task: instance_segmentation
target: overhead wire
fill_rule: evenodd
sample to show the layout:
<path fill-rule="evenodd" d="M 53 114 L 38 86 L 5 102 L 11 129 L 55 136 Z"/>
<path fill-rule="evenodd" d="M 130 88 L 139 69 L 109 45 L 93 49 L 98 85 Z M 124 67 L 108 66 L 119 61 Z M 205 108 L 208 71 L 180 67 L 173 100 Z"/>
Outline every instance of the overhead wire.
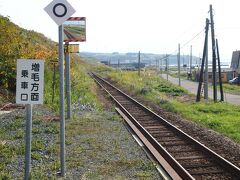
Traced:
<path fill-rule="evenodd" d="M 183 44 L 185 45 L 180 46 L 180 51 L 182 49 L 187 45 L 194 40 L 204 32 L 205 28 L 202 29 L 202 30 L 195 35 L 189 40 L 185 43 Z M 176 49 L 176 50 L 169 54 L 168 54 L 159 60 L 162 60 L 167 58 L 173 55 L 177 52 L 178 52 L 178 49 Z"/>
<path fill-rule="evenodd" d="M 197 23 L 195 23 L 199 21 L 194 20 L 194 22 L 193 23 L 189 23 L 187 24 L 191 24 L 191 25 L 187 27 L 185 31 L 183 31 L 180 35 L 179 33 L 178 37 L 174 38 L 176 40 L 172 40 L 169 44 L 166 45 L 167 47 L 173 44 L 175 44 L 180 41 L 178 40 L 181 38 L 190 31 L 191 31 L 193 27 L 195 27 Z M 206 16 L 207 14 L 208 16 L 209 12 L 208 10 L 206 14 L 205 12 L 204 15 L 203 14 L 201 18 L 198 19 L 204 19 Z"/>

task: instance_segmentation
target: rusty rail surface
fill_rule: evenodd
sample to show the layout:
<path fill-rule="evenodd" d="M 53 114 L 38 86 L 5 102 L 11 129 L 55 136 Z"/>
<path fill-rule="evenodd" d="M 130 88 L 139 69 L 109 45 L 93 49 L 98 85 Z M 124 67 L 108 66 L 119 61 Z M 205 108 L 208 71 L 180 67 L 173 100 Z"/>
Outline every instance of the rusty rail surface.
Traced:
<path fill-rule="evenodd" d="M 91 75 L 95 80 L 110 96 L 114 100 L 118 107 L 117 110 L 118 112 L 135 132 L 141 140 L 166 171 L 171 179 L 230 179 L 240 179 L 240 169 L 236 166 L 202 144 L 170 123 L 165 119 L 155 113 L 107 81 L 95 73 L 91 73 Z"/>

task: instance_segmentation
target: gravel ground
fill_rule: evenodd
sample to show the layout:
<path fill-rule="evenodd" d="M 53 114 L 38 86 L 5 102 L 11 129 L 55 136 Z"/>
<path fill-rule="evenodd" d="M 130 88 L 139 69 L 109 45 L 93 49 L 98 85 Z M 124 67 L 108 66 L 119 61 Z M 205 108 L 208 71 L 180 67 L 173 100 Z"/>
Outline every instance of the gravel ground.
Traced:
<path fill-rule="evenodd" d="M 83 105 L 76 102 L 73 106 L 73 114 L 74 116 L 72 120 L 66 120 L 66 179 L 161 179 L 153 163 L 148 158 L 141 148 L 126 129 L 121 119 L 117 116 L 115 112 L 108 110 L 97 111 L 94 105 L 89 104 Z M 33 111 L 32 166 L 32 179 L 63 179 L 55 175 L 60 169 L 59 156 L 59 120 L 54 112 L 43 106 L 34 106 Z M 10 113 L 0 115 L 0 151 L 8 149 L 12 149 L 10 155 L 0 155 L 0 171 L 0 179 L 22 179 L 24 170 L 24 157 L 25 109 L 15 109 Z"/>
<path fill-rule="evenodd" d="M 10 179 L 22 179 L 24 170 L 24 152 L 25 120 L 25 109 L 15 109 L 9 113 L 0 115 L 0 127 L 1 131 L 0 136 L 1 149 L 3 153 L 5 152 L 2 157 L 3 159 L 2 163 L 6 163 L 6 167 L 2 169 L 2 174 L 7 174 L 10 176 L 6 176 Z M 33 130 L 32 141 L 33 139 L 32 146 L 33 150 L 32 151 L 32 165 L 33 169 L 43 169 L 38 167 L 44 167 L 45 165 L 53 162 L 55 157 L 54 157 L 47 152 L 47 148 L 52 144 L 56 143 L 56 135 L 46 132 L 46 129 L 48 129 L 50 122 L 44 117 L 53 117 L 55 114 L 48 109 L 42 106 L 34 106 L 33 111 Z M 6 152 L 9 151 L 9 156 Z M 54 126 L 52 123 L 50 126 Z"/>

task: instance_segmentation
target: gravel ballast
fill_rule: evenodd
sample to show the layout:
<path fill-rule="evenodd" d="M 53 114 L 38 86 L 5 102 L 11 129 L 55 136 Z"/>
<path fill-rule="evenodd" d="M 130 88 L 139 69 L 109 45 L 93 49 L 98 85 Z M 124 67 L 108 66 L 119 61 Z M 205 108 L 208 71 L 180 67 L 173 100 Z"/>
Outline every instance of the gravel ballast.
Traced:
<path fill-rule="evenodd" d="M 87 105 L 73 104 L 73 118 L 70 120 L 66 120 L 66 179 L 161 179 L 161 178 L 153 163 L 149 159 L 141 147 L 137 143 L 127 130 L 119 116 L 113 111 L 105 110 L 97 111 L 93 105 Z M 33 111 L 33 126 L 32 149 L 32 179 L 63 179 L 56 174 L 60 169 L 59 146 L 59 118 L 56 118 L 56 114 L 44 106 L 34 106 Z M 1 128 L 0 139 L 1 149 L 12 149 L 10 155 L 7 154 L 0 157 L 1 161 L 1 169 L 0 178 L 13 179 L 22 179 L 24 175 L 24 146 L 25 124 L 25 109 L 16 109 L 9 113 L 0 115 L 0 130 Z"/>

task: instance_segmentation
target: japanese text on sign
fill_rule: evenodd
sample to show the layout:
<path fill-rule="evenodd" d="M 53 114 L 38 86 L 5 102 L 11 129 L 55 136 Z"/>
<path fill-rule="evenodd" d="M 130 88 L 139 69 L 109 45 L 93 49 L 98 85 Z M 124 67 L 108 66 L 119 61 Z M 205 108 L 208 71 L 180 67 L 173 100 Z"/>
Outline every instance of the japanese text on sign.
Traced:
<path fill-rule="evenodd" d="M 17 62 L 17 77 L 16 98 L 16 103 L 21 104 L 43 104 L 43 93 L 44 73 L 44 61 L 42 60 L 30 60 L 18 59 Z"/>

